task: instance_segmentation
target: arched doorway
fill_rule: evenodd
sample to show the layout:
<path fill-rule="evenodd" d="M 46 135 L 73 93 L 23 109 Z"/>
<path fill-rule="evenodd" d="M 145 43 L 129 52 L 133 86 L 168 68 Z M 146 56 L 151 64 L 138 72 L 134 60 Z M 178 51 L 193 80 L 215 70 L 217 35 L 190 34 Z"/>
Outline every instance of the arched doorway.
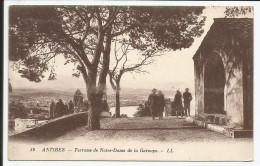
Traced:
<path fill-rule="evenodd" d="M 204 75 L 204 112 L 207 113 L 213 113 L 224 114 L 224 93 L 225 79 L 225 75 L 224 66 L 221 57 L 218 55 L 214 54 L 210 56 L 209 57 L 206 63 Z"/>

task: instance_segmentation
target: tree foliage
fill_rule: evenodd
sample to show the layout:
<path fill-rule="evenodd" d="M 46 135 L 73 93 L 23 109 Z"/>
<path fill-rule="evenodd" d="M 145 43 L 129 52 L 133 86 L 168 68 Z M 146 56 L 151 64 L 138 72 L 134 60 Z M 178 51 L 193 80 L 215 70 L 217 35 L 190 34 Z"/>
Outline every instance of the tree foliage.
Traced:
<path fill-rule="evenodd" d="M 79 6 L 10 6 L 9 56 L 11 61 L 18 61 L 22 67 L 19 71 L 23 76 L 31 81 L 39 82 L 44 76 L 45 72 L 50 71 L 48 63 L 52 59 L 57 55 L 63 54 L 67 60 L 66 64 L 70 62 L 79 64 L 85 67 L 95 66 L 102 55 L 95 54 L 99 50 L 96 48 L 101 47 L 101 54 L 104 54 L 105 41 L 108 36 L 111 38 L 124 34 L 130 37 L 131 46 L 136 49 L 144 50 L 152 45 L 154 49 L 158 46 L 174 50 L 189 47 L 192 43 L 194 37 L 201 35 L 203 31 L 201 27 L 203 26 L 205 18 L 200 18 L 203 7 L 135 7 Z M 101 43 L 98 43 L 100 34 L 100 30 L 102 25 L 102 30 L 105 36 Z M 50 79 L 55 78 L 55 75 L 52 71 Z"/>
<path fill-rule="evenodd" d="M 245 15 L 249 13 L 253 13 L 254 9 L 253 6 L 228 6 L 230 7 L 226 7 L 225 13 L 226 17 L 236 17 L 240 15 Z"/>

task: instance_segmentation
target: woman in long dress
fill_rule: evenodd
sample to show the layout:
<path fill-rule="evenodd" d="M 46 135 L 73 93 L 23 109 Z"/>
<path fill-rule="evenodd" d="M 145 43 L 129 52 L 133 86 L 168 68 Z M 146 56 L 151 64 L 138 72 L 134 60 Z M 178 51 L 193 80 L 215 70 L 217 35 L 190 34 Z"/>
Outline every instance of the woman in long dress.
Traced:
<path fill-rule="evenodd" d="M 158 102 L 158 113 L 159 119 L 163 119 L 162 116 L 163 118 L 163 113 L 165 105 L 164 93 L 163 95 L 162 91 L 158 91 L 158 100 L 157 98 Z"/>
<path fill-rule="evenodd" d="M 178 118 L 178 114 L 179 115 L 183 116 L 183 110 L 182 99 L 182 95 L 180 91 L 178 90 L 177 90 L 175 95 L 174 102 L 174 110 L 176 111 L 176 115 Z"/>

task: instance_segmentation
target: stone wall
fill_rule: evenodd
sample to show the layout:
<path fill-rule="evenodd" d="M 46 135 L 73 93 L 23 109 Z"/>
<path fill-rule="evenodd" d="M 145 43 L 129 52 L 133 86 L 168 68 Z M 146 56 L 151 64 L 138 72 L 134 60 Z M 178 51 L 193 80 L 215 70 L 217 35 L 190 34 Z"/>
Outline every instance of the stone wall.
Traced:
<path fill-rule="evenodd" d="M 215 43 L 215 47 L 210 47 L 210 49 L 199 49 L 197 52 L 196 58 L 194 58 L 195 84 L 195 96 L 196 100 L 195 109 L 196 115 L 198 116 L 204 113 L 204 80 L 205 66 L 207 62 L 210 58 L 210 56 L 220 56 L 223 62 L 225 73 L 225 80 L 226 80 L 224 92 L 224 110 L 226 113 L 229 126 L 230 125 L 239 127 L 243 125 L 243 67 L 242 62 L 238 57 L 242 56 L 239 50 L 239 42 L 235 42 L 229 39 L 229 37 L 225 35 L 219 37 L 221 40 Z"/>
<path fill-rule="evenodd" d="M 232 70 L 232 76 L 230 76 L 229 75 L 230 74 L 229 67 L 228 65 L 231 65 L 232 63 L 230 64 L 225 64 L 226 76 L 227 79 L 228 75 L 230 79 L 225 81 L 227 81 L 225 87 L 225 109 L 227 113 L 227 116 L 228 124 L 234 126 L 238 127 L 242 127 L 244 122 L 243 121 L 243 113 L 244 115 L 243 108 L 243 81 L 242 74 L 243 76 L 242 66 L 243 68 L 242 63 L 230 70 Z"/>
<path fill-rule="evenodd" d="M 199 116 L 200 114 L 204 113 L 204 64 L 201 64 L 203 66 L 199 66 L 200 64 L 197 64 L 200 62 L 195 61 L 194 67 L 195 75 L 195 106 L 195 116 Z"/>
<path fill-rule="evenodd" d="M 77 113 L 68 115 L 47 121 L 40 123 L 42 122 L 37 123 L 35 119 L 32 119 L 30 123 L 28 124 L 28 119 L 25 120 L 26 123 L 21 123 L 25 125 L 34 125 L 34 127 L 28 129 L 21 132 L 15 132 L 8 136 L 13 138 L 26 137 L 30 137 L 32 136 L 36 138 L 49 138 L 56 137 L 62 135 L 66 132 L 80 126 L 84 126 L 87 125 L 87 113 L 85 112 L 80 112 L 82 113 Z M 20 120 L 25 121 L 21 119 L 20 119 Z"/>
<path fill-rule="evenodd" d="M 14 130 L 18 131 L 23 129 L 25 128 L 29 128 L 35 126 L 37 124 L 37 120 L 35 119 L 26 119 L 16 118 L 14 122 L 15 123 L 14 128 Z"/>

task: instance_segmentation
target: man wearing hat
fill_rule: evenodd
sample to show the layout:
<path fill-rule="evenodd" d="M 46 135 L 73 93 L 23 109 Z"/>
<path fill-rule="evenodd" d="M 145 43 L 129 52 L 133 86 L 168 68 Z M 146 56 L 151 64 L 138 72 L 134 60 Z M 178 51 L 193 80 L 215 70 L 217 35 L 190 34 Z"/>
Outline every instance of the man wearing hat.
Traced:
<path fill-rule="evenodd" d="M 157 102 L 156 104 L 157 99 L 157 95 L 156 94 L 157 90 L 155 88 L 151 91 L 153 92 L 149 95 L 148 100 L 149 106 L 151 113 L 152 118 L 154 121 L 155 117 L 154 117 L 156 114 L 156 108 Z"/>
<path fill-rule="evenodd" d="M 184 106 L 185 115 L 188 116 L 186 115 L 190 116 L 190 101 L 192 100 L 192 96 L 191 93 L 190 93 L 188 88 L 186 88 L 184 94 L 183 92 Z"/>

